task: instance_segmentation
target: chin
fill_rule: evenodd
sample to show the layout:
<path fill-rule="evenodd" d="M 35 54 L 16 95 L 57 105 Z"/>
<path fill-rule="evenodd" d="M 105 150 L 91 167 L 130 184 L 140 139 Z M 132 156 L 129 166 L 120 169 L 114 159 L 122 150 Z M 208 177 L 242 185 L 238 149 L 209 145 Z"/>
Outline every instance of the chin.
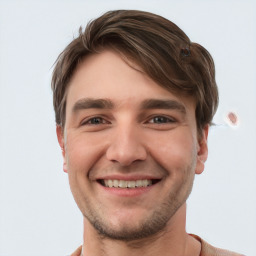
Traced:
<path fill-rule="evenodd" d="M 158 225 L 153 226 L 151 225 L 142 225 L 138 227 L 136 225 L 128 224 L 120 226 L 115 228 L 115 227 L 104 226 L 99 223 L 95 222 L 94 224 L 94 228 L 98 231 L 99 235 L 109 239 L 115 240 L 126 241 L 132 241 L 141 239 L 149 237 L 163 230 L 165 225 L 160 226 Z"/>
<path fill-rule="evenodd" d="M 113 214 L 107 215 L 103 218 L 96 218 L 95 216 L 92 218 L 87 218 L 91 224 L 97 231 L 100 236 L 106 238 L 115 240 L 126 241 L 132 241 L 141 239 L 149 237 L 157 234 L 163 231 L 171 217 L 175 214 L 176 210 L 169 212 L 169 214 L 161 208 L 161 211 L 155 211 L 150 214 L 143 211 L 136 212 L 136 210 L 131 210 L 125 213 L 125 211 L 120 214 Z M 112 216 L 112 219 L 107 217 L 108 216 Z"/>

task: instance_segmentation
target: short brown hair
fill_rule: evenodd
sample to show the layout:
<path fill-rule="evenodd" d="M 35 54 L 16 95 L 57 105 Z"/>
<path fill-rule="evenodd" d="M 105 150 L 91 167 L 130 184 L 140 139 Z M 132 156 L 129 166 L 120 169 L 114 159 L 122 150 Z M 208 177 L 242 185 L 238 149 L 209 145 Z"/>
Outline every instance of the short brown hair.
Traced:
<path fill-rule="evenodd" d="M 65 127 L 65 122 L 67 89 L 71 78 L 78 64 L 89 54 L 97 53 L 107 48 L 110 48 L 120 53 L 140 66 L 145 73 L 158 84 L 173 93 L 192 96 L 196 101 L 196 114 L 197 126 L 199 133 L 208 124 L 210 124 L 218 106 L 218 92 L 215 80 L 215 69 L 213 59 L 207 50 L 197 43 L 192 43 L 184 32 L 176 25 L 170 21 L 158 15 L 146 12 L 133 10 L 119 10 L 108 12 L 96 19 L 90 22 L 84 31 L 80 26 L 79 32 L 79 36 L 72 41 L 57 58 L 52 78 L 53 101 L 55 112 L 56 124 Z"/>

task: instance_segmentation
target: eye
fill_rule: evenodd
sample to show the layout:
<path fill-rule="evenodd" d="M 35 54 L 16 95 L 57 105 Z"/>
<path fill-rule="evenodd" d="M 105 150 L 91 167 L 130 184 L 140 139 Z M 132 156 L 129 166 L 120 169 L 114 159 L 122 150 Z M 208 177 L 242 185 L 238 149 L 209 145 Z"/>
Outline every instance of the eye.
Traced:
<path fill-rule="evenodd" d="M 107 124 L 108 122 L 104 119 L 101 117 L 95 117 L 88 119 L 84 121 L 83 121 L 81 125 L 94 125 Z"/>
<path fill-rule="evenodd" d="M 159 124 L 172 123 L 176 121 L 174 120 L 171 118 L 170 118 L 163 116 L 156 116 L 152 118 L 147 122 L 155 124 Z"/>

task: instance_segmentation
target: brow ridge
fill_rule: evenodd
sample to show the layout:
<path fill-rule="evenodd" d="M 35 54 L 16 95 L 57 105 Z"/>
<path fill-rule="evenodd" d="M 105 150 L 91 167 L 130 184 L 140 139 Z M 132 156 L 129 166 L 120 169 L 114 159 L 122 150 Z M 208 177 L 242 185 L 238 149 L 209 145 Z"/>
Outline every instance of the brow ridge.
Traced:
<path fill-rule="evenodd" d="M 143 109 L 175 109 L 185 114 L 186 113 L 186 109 L 184 105 L 181 103 L 175 100 L 165 99 L 147 99 L 142 102 L 141 107 Z"/>
<path fill-rule="evenodd" d="M 141 109 L 174 109 L 186 114 L 186 110 L 185 106 L 181 103 L 175 100 L 167 99 L 145 99 L 141 104 Z M 109 99 L 100 99 L 88 98 L 85 98 L 78 100 L 74 105 L 72 109 L 73 113 L 83 109 L 89 109 L 93 108 L 100 109 L 111 109 L 115 108 L 113 102 Z"/>
<path fill-rule="evenodd" d="M 111 109 L 115 106 L 114 105 L 109 99 L 98 99 L 88 98 L 85 98 L 78 100 L 74 105 L 72 109 L 73 112 L 76 112 L 80 110 L 87 109 L 95 108 L 98 109 Z"/>

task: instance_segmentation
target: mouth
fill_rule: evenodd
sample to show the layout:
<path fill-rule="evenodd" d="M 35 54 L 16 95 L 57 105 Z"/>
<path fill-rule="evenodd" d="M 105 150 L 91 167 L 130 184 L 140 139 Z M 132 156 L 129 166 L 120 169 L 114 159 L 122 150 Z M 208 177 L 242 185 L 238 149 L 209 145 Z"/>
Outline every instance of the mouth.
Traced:
<path fill-rule="evenodd" d="M 111 188 L 130 189 L 142 188 L 149 187 L 159 182 L 161 180 L 159 179 L 151 179 L 133 180 L 121 180 L 113 179 L 115 180 L 107 179 L 101 179 L 96 181 L 102 185 L 102 186 Z"/>

